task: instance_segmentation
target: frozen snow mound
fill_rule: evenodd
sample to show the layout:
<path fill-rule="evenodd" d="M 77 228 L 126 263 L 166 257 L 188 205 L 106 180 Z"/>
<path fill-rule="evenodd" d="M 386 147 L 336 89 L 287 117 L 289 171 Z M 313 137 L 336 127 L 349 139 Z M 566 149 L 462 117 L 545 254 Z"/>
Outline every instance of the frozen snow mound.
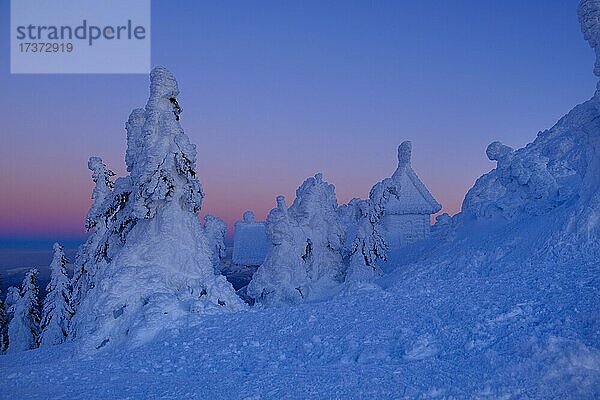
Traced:
<path fill-rule="evenodd" d="M 496 168 L 479 178 L 466 195 L 457 220 L 475 220 L 518 221 L 534 216 L 553 215 L 555 226 L 553 241 L 586 244 L 600 237 L 600 94 L 598 90 L 593 98 L 577 106 L 561 119 L 550 129 L 539 133 L 536 139 L 525 147 L 515 150 L 498 142 L 490 143 L 486 152 L 489 159 L 497 162 Z M 581 0 L 578 9 L 578 15 L 584 37 L 596 52 L 595 75 L 600 76 L 600 0 Z"/>
<path fill-rule="evenodd" d="M 258 266 L 262 264 L 271 245 L 267 239 L 265 221 L 255 221 L 255 217 L 253 211 L 246 211 L 243 216 L 243 220 L 235 223 L 234 243 L 233 248 L 232 262 L 239 266 Z"/>
<path fill-rule="evenodd" d="M 103 184 L 100 197 L 95 194 L 94 215 L 96 229 L 80 252 L 79 258 L 93 265 L 95 276 L 78 298 L 72 324 L 72 337 L 81 338 L 91 347 L 100 348 L 126 341 L 134 344 L 141 343 L 157 334 L 165 327 L 173 327 L 195 313 L 207 313 L 236 310 L 245 307 L 224 277 L 215 275 L 212 261 L 213 251 L 198 218 L 204 194 L 195 170 L 196 150 L 181 127 L 179 121 L 182 110 L 177 101 L 178 85 L 172 74 L 164 68 L 156 67 L 150 75 L 150 96 L 145 108 L 133 111 L 126 125 L 128 140 L 126 159 L 129 175 L 116 180 L 113 185 Z M 101 183 L 106 175 L 100 161 L 95 160 L 91 167 Z M 103 198 L 101 204 L 97 204 L 99 197 Z"/>
<path fill-rule="evenodd" d="M 267 235 L 272 246 L 264 262 L 254 275 L 246 293 L 259 304 L 266 305 L 290 304 L 325 298 L 335 292 L 335 288 L 343 281 L 345 272 L 341 257 L 344 235 L 337 211 L 338 207 L 334 186 L 324 181 L 320 173 L 306 180 L 296 191 L 296 198 L 291 207 L 287 208 L 283 196 L 277 197 L 277 207 L 270 211 L 266 224 Z"/>

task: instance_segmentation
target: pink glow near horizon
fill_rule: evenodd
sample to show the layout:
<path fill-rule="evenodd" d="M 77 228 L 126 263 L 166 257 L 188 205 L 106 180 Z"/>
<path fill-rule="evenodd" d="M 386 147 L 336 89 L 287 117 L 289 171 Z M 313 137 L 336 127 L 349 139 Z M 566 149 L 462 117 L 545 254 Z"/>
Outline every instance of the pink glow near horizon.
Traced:
<path fill-rule="evenodd" d="M 47 187 L 38 181 L 33 184 L 21 180 L 0 197 L 0 236 L 31 237 L 72 237 L 85 236 L 84 219 L 90 204 L 91 183 L 74 186 L 68 185 Z M 280 191 L 249 192 L 243 188 L 237 194 L 227 185 L 215 186 L 204 184 L 206 195 L 200 215 L 202 218 L 207 214 L 217 215 L 228 224 L 228 238 L 232 238 L 235 221 L 240 220 L 244 211 L 253 210 L 258 220 L 263 220 L 275 205 L 275 198 L 279 193 L 284 195 L 289 206 L 294 200 L 296 187 L 301 184 L 302 180 L 291 182 L 288 189 Z M 364 182 L 360 190 L 353 191 L 349 188 L 336 187 L 339 204 L 344 204 L 354 197 L 365 198 L 372 184 Z M 453 214 L 459 210 L 463 195 L 445 194 L 436 196 L 444 206 L 444 211 Z"/>

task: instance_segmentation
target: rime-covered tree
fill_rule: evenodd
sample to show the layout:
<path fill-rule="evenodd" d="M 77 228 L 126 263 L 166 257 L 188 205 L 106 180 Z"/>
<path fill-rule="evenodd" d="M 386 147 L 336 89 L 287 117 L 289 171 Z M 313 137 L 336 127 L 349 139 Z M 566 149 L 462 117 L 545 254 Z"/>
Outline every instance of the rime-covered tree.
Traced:
<path fill-rule="evenodd" d="M 210 215 L 206 215 L 204 219 L 204 232 L 207 238 L 210 250 L 211 250 L 211 261 L 215 270 L 215 273 L 220 274 L 221 272 L 221 260 L 226 257 L 226 247 L 224 242 L 227 226 L 223 220 L 216 216 Z"/>
<path fill-rule="evenodd" d="M 13 306 L 13 316 L 9 324 L 8 332 L 9 336 L 9 342 L 8 351 L 13 352 L 33 349 L 39 347 L 40 323 L 40 308 L 38 296 L 39 290 L 37 283 L 37 277 L 38 273 L 37 269 L 32 269 L 26 273 L 22 285 L 19 297 Z"/>
<path fill-rule="evenodd" d="M 41 323 L 41 328 L 40 345 L 43 346 L 59 344 L 65 341 L 69 332 L 69 322 L 74 313 L 71 304 L 71 290 L 66 268 L 68 261 L 64 253 L 63 247 L 56 242 L 53 247 L 54 254 L 52 262 L 50 266 L 51 279 L 46 289 L 47 293 L 43 303 Z"/>
<path fill-rule="evenodd" d="M 109 169 L 105 165 L 100 157 L 90 157 L 88 161 L 88 167 L 92 172 L 92 179 L 95 184 L 91 197 L 94 201 L 87 214 L 85 226 L 88 231 L 93 229 L 93 232 L 79 250 L 75 260 L 75 270 L 72 282 L 72 305 L 76 307 L 89 289 L 93 287 L 96 274 L 99 267 L 105 261 L 106 249 L 104 242 L 107 231 L 107 210 L 108 204 L 111 200 L 112 192 L 114 188 L 114 184 L 111 179 L 115 174 Z"/>
<path fill-rule="evenodd" d="M 376 211 L 370 200 L 359 200 L 352 205 L 355 212 L 356 229 L 349 253 L 349 264 L 345 282 L 350 283 L 367 282 L 380 273 L 380 269 L 377 264 L 377 260 L 386 261 L 387 247 L 380 222 L 383 213 Z"/>
<path fill-rule="evenodd" d="M 283 196 L 277 197 L 277 207 L 270 212 L 266 222 L 267 235 L 273 244 L 263 264 L 257 271 L 248 287 L 248 294 L 258 302 L 267 305 L 285 303 L 294 303 L 328 296 L 343 279 L 345 273 L 341 253 L 344 235 L 337 211 L 338 206 L 334 186 L 324 181 L 321 174 L 317 174 L 305 181 L 296 192 L 296 198 L 290 208 L 286 208 Z"/>
<path fill-rule="evenodd" d="M 2 281 L 0 276 L 0 353 L 4 353 L 7 349 L 8 345 L 8 316 L 5 307 L 4 302 L 2 299 L 2 291 L 1 293 L 2 285 Z"/>
<path fill-rule="evenodd" d="M 586 41 L 587 41 L 590 47 L 594 49 L 596 55 L 596 59 L 593 71 L 595 75 L 600 77 L 600 2 L 597 0 L 581 0 L 578 9 L 578 16 L 582 32 Z"/>
<path fill-rule="evenodd" d="M 186 312 L 202 312 L 206 310 L 234 310 L 244 306 L 224 277 L 215 275 L 208 240 L 198 218 L 204 194 L 195 170 L 196 149 L 180 126 L 181 108 L 176 100 L 179 93 L 178 85 L 172 74 L 164 68 L 158 66 L 150 74 L 150 94 L 146 107 L 132 112 L 126 125 L 127 143 L 126 160 L 128 175 L 115 180 L 113 190 L 108 191 L 97 212 L 90 213 L 93 220 L 99 219 L 107 226 L 100 232 L 97 224 L 93 235 L 81 251 L 78 259 L 89 260 L 96 274 L 88 291 L 79 299 L 71 325 L 74 336 L 86 336 L 89 343 L 98 348 L 124 340 L 138 341 L 150 337 L 179 318 Z"/>
<path fill-rule="evenodd" d="M 11 320 L 14 313 L 14 306 L 20 298 L 20 292 L 19 288 L 15 287 L 9 287 L 5 298 L 4 305 L 7 315 L 8 322 Z"/>

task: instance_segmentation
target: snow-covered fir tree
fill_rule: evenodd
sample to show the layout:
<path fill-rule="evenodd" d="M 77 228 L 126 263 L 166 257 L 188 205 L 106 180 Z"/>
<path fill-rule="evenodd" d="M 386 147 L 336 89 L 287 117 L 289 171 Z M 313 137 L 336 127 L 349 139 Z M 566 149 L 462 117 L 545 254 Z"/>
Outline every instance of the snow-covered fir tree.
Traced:
<path fill-rule="evenodd" d="M 129 175 L 115 180 L 111 191 L 105 190 L 106 197 L 92 216 L 98 216 L 107 226 L 101 230 L 95 225 L 96 231 L 80 252 L 80 259 L 92 261 L 96 275 L 90 288 L 78 302 L 71 325 L 73 336 L 86 338 L 89 344 L 99 348 L 125 340 L 139 342 L 148 339 L 165 327 L 175 324 L 178 319 L 187 313 L 238 309 L 245 306 L 224 277 L 215 275 L 208 240 L 198 218 L 204 195 L 201 184 L 195 171 L 196 149 L 189 141 L 180 124 L 181 108 L 176 100 L 179 93 L 177 82 L 171 73 L 159 66 L 150 74 L 150 95 L 145 108 L 133 110 L 126 125 L 127 139 L 126 163 Z"/>
<path fill-rule="evenodd" d="M 38 296 L 39 290 L 37 283 L 38 272 L 35 268 L 27 272 L 23 281 L 19 296 L 13 306 L 13 316 L 8 326 L 9 342 L 8 351 L 13 352 L 33 349 L 39 347 L 40 325 L 40 308 Z"/>
<path fill-rule="evenodd" d="M 254 275 L 248 287 L 248 294 L 262 304 L 296 303 L 310 299 L 324 298 L 332 294 L 343 279 L 345 273 L 341 252 L 344 236 L 337 211 L 338 206 L 334 186 L 324 181 L 321 174 L 317 174 L 305 181 L 296 191 L 296 199 L 288 210 L 282 195 L 277 198 L 277 207 L 270 212 L 266 223 L 267 235 L 272 243 L 272 247 L 263 264 Z"/>
<path fill-rule="evenodd" d="M 15 287 L 8 287 L 4 303 L 5 310 L 6 310 L 8 322 L 11 320 L 14 313 L 14 306 L 20 298 L 20 292 L 19 288 Z"/>
<path fill-rule="evenodd" d="M 377 260 L 386 261 L 387 245 L 385 242 L 385 236 L 380 221 L 383 215 L 381 212 L 377 212 L 370 200 L 358 200 L 352 204 L 355 214 L 356 228 L 354 238 L 351 245 L 349 253 L 348 268 L 346 275 L 345 282 L 352 284 L 370 281 L 382 272 L 377 264 Z"/>
<path fill-rule="evenodd" d="M 59 344 L 66 340 L 69 332 L 69 326 L 70 320 L 74 313 L 72 307 L 70 282 L 68 277 L 66 268 L 68 261 L 64 253 L 63 247 L 56 242 L 53 247 L 54 254 L 52 262 L 50 266 L 51 279 L 46 288 L 47 293 L 44 299 L 42 311 L 40 345 L 43 346 Z"/>
<path fill-rule="evenodd" d="M 2 286 L 2 282 L 0 277 L 0 353 L 4 353 L 7 349 L 8 345 L 8 316 L 5 307 L 4 302 L 2 299 L 2 292 L 1 290 Z"/>
<path fill-rule="evenodd" d="M 227 227 L 226 223 L 219 217 L 211 215 L 206 215 L 204 219 L 204 232 L 207 238 L 210 250 L 211 250 L 211 260 L 216 274 L 221 274 L 221 260 L 226 257 L 226 247 L 224 241 L 226 233 Z"/>
<path fill-rule="evenodd" d="M 90 288 L 94 287 L 97 269 L 101 268 L 101 265 L 106 262 L 106 254 L 105 239 L 107 231 L 107 202 L 111 201 L 111 197 L 114 184 L 111 179 L 115 174 L 109 169 L 105 165 L 100 157 L 90 157 L 88 161 L 88 167 L 92 172 L 92 179 L 95 184 L 91 197 L 94 201 L 87 214 L 85 226 L 88 231 L 93 229 L 93 233 L 88 238 L 78 251 L 75 261 L 75 269 L 72 281 L 72 305 L 75 309 Z"/>

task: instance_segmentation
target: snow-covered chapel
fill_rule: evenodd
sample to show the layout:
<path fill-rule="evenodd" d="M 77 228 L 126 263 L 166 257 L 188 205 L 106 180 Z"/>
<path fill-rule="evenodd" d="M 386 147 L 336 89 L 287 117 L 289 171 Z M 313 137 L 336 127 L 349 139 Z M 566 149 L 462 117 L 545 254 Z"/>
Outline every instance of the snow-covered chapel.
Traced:
<path fill-rule="evenodd" d="M 384 210 L 382 222 L 389 250 L 393 252 L 406 245 L 425 238 L 430 234 L 430 216 L 441 210 L 441 206 L 435 199 L 411 167 L 411 141 L 404 141 L 398 148 L 398 167 L 391 177 L 376 184 L 371 191 L 370 197 Z"/>

